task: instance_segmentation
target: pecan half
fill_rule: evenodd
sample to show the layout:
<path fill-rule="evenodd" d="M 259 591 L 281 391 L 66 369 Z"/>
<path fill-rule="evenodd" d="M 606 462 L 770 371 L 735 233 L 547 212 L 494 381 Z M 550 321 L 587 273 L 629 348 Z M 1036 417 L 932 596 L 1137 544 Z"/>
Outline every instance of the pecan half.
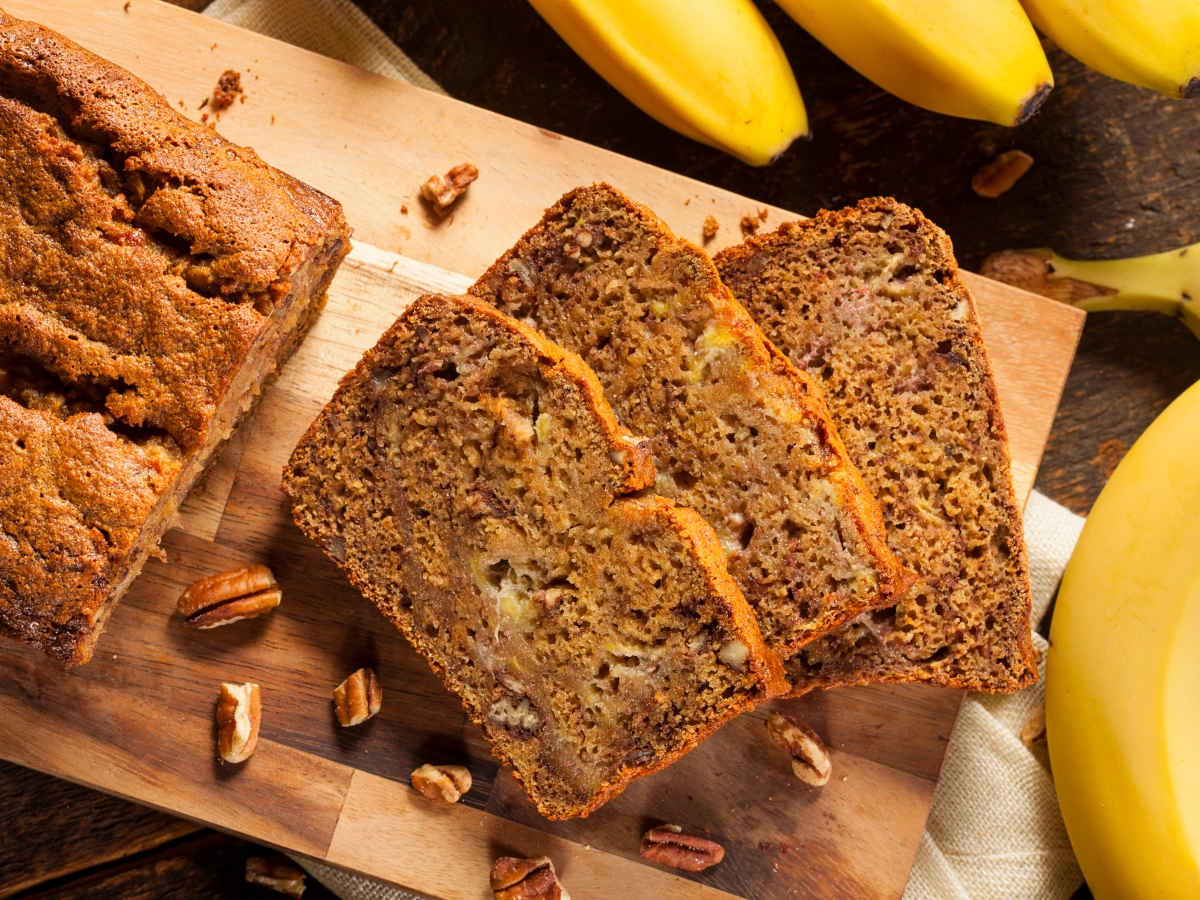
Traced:
<path fill-rule="evenodd" d="M 721 862 L 725 852 L 723 847 L 714 841 L 692 835 L 684 834 L 679 826 L 667 824 L 651 829 L 643 836 L 638 853 L 643 858 L 670 867 L 695 872 L 702 871 Z"/>
<path fill-rule="evenodd" d="M 184 591 L 177 603 L 177 611 L 183 616 L 188 627 L 206 629 L 217 627 L 248 618 L 253 618 L 268 612 L 280 604 L 282 593 L 270 569 L 262 565 L 254 565 L 228 571 L 199 580 Z"/>
<path fill-rule="evenodd" d="M 511 857 L 501 857 L 494 863 L 490 877 L 490 884 L 494 894 L 494 900 L 570 900 L 569 896 L 559 883 L 551 860 L 543 856 L 526 859 Z"/>
<path fill-rule="evenodd" d="M 274 855 L 270 857 L 252 856 L 247 858 L 245 868 L 245 880 L 250 883 L 261 885 L 294 898 L 301 898 L 306 886 L 306 873 L 281 855 Z"/>
<path fill-rule="evenodd" d="M 344 727 L 357 725 L 378 713 L 381 707 L 382 694 L 380 684 L 373 670 L 369 668 L 361 668 L 349 676 L 334 691 L 335 710 L 339 723 Z"/>
<path fill-rule="evenodd" d="M 261 695 L 259 684 L 249 683 L 239 685 L 224 682 L 221 686 L 216 715 L 218 730 L 218 749 L 221 759 L 229 763 L 239 763 L 249 758 L 256 746 L 261 718 Z"/>
<path fill-rule="evenodd" d="M 828 751 L 820 737 L 808 725 L 774 711 L 767 720 L 767 730 L 773 740 L 789 751 L 793 759 L 792 764 L 793 772 L 804 782 L 813 786 L 821 786 L 829 782 L 832 766 Z"/>
<path fill-rule="evenodd" d="M 421 196 L 430 203 L 439 216 L 445 216 L 449 208 L 466 190 L 470 183 L 478 179 L 478 168 L 468 162 L 451 169 L 446 175 L 433 175 L 421 187 Z"/>
<path fill-rule="evenodd" d="M 466 767 L 455 765 L 436 766 L 425 764 L 413 772 L 410 777 L 411 786 L 429 800 L 450 803 L 457 802 L 461 796 L 469 791 L 472 785 L 472 778 L 469 771 Z"/>
<path fill-rule="evenodd" d="M 1011 150 L 999 155 L 979 169 L 972 178 L 971 183 L 972 189 L 978 196 L 991 199 L 998 197 L 1012 188 L 1019 179 L 1025 175 L 1033 163 L 1033 157 L 1019 150 Z"/>

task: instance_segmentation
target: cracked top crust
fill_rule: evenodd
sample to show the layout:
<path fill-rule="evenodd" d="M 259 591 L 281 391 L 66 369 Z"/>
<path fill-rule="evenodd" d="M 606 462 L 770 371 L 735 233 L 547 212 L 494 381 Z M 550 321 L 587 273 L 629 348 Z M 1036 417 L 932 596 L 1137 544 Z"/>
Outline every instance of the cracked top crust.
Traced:
<path fill-rule="evenodd" d="M 191 478 L 237 418 L 229 412 L 262 379 L 245 377 L 251 369 L 271 370 L 278 330 L 296 331 L 293 299 L 305 298 L 340 258 L 348 232 L 339 204 L 171 109 L 168 101 L 137 78 L 50 30 L 0 13 L 0 632 L 39 647 L 67 664 L 83 663 L 111 605 L 154 544 Z"/>

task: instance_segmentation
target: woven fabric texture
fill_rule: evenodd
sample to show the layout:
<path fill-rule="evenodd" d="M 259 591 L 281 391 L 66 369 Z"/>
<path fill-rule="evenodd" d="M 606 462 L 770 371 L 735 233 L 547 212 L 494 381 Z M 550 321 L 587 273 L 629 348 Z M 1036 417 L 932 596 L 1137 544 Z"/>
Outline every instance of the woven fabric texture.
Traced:
<path fill-rule="evenodd" d="M 444 90 L 426 74 L 356 6 L 348 0 L 216 0 L 203 11 L 204 15 L 263 34 L 401 82 L 444 94 Z"/>

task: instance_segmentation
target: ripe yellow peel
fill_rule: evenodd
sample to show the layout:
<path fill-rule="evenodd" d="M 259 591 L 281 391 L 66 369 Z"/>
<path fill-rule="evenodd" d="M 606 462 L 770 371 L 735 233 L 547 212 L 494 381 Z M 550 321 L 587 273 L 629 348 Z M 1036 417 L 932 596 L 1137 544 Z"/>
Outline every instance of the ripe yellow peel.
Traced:
<path fill-rule="evenodd" d="M 725 151 L 753 165 L 766 165 L 808 130 L 806 113 L 795 77 L 774 33 L 751 0 L 531 0 L 532 5 L 582 58 L 621 93 L 655 119 L 689 137 Z"/>
<path fill-rule="evenodd" d="M 882 88 L 915 105 L 941 113 L 1009 125 L 1018 124 L 1033 109 L 1053 83 L 1052 73 L 1035 31 L 1017 0 L 779 0 L 779 5 L 806 30 L 853 68 Z"/>
<path fill-rule="evenodd" d="M 1092 68 L 1111 77 L 1153 89 L 1172 97 L 1189 94 L 1188 87 L 1200 74 L 1200 0 L 1022 0 L 1026 10 L 1036 26 L 1064 50 Z M 1191 91 L 1200 90 L 1198 83 Z"/>
<path fill-rule="evenodd" d="M 1093 894 L 1098 898 L 1200 898 L 1200 471 L 1195 456 L 1200 440 L 1200 382 L 1188 390 L 1155 421 L 1120 464 L 1092 510 L 1066 572 L 1055 609 L 1046 679 L 1047 740 L 1060 804 L 1071 842 Z"/>
<path fill-rule="evenodd" d="M 1116 290 L 1115 294 L 1100 295 L 1076 301 L 1073 305 L 1088 311 L 1151 310 L 1178 317 L 1200 338 L 1200 243 L 1182 248 L 1146 256 L 1112 260 L 1077 261 L 1064 258 L 1049 250 L 1029 251 L 1048 259 L 1053 269 L 1052 277 L 1072 279 Z"/>

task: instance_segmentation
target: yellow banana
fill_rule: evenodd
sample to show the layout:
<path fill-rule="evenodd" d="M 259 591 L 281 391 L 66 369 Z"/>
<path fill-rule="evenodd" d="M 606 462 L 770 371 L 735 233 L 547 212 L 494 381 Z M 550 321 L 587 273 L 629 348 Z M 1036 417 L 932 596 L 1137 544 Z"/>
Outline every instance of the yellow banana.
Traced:
<path fill-rule="evenodd" d="M 913 104 L 936 112 L 1012 126 L 1023 122 L 1036 112 L 1053 85 L 1053 76 L 1035 31 L 1017 0 L 778 0 L 780 6 L 802 27 L 854 69 L 884 89 Z"/>
<path fill-rule="evenodd" d="M 797 138 L 808 134 L 807 116 L 793 72 L 774 33 L 750 0 L 529 0 L 536 10 L 591 67 L 647 114 L 684 135 L 727 152 L 752 165 L 768 164 Z"/>
<path fill-rule="evenodd" d="M 1200 383 L 1196 383 L 1167 409 L 1135 444 L 1107 484 L 1089 516 L 1065 574 L 1054 613 L 1046 681 L 1047 742 L 1061 808 L 1071 843 L 1096 900 L 1139 898 L 1194 900 L 1200 896 L 1200 470 L 1195 455 L 1200 442 Z"/>
<path fill-rule="evenodd" d="M 1087 311 L 1118 310 L 1151 310 L 1178 317 L 1200 338 L 1200 243 L 1182 248 L 1146 256 L 1106 261 L 1079 261 L 1066 259 L 1047 249 L 1000 252 L 987 258 L 981 270 L 983 275 L 1047 296 L 1067 302 Z"/>
<path fill-rule="evenodd" d="M 1090 67 L 1113 78 L 1150 88 L 1175 98 L 1200 95 L 1200 0 L 1021 0 L 1034 24 L 1065 51 Z"/>

